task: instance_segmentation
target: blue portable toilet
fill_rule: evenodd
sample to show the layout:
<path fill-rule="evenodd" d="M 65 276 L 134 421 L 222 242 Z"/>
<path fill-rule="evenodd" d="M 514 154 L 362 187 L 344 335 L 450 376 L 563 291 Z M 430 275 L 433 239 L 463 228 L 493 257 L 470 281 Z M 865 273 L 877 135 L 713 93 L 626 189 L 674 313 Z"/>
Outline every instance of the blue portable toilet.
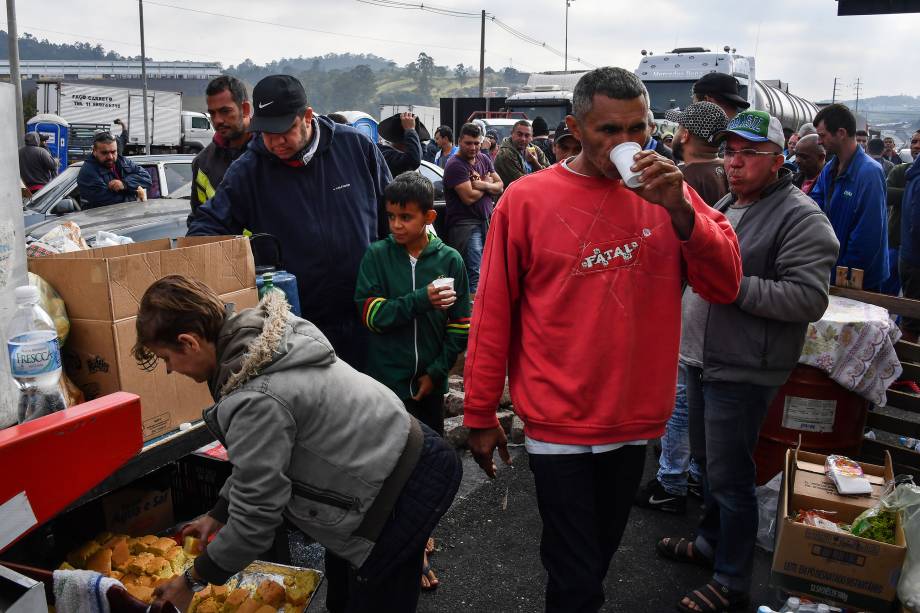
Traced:
<path fill-rule="evenodd" d="M 368 136 L 374 143 L 378 143 L 378 122 L 369 114 L 359 111 L 339 111 L 347 120 L 349 124 Z"/>
<path fill-rule="evenodd" d="M 26 123 L 26 132 L 37 132 L 43 137 L 47 137 L 47 149 L 58 162 L 58 171 L 63 172 L 69 164 L 68 155 L 69 123 L 60 116 L 53 114 L 38 114 Z"/>

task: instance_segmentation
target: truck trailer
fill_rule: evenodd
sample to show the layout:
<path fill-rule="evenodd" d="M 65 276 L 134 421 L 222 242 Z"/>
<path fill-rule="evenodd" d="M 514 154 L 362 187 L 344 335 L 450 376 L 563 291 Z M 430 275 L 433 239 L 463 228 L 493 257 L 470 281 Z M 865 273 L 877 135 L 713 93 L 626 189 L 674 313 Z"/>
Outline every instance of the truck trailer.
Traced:
<path fill-rule="evenodd" d="M 97 131 L 107 130 L 117 137 L 121 134 L 122 127 L 113 123 L 119 118 L 128 130 L 128 140 L 125 155 L 144 153 L 143 90 L 56 81 L 38 81 L 37 112 L 59 115 L 70 124 L 70 146 L 71 160 L 84 158 L 87 154 L 87 140 L 91 146 L 92 137 Z M 214 136 L 213 126 L 206 114 L 182 110 L 182 94 L 178 92 L 148 90 L 148 128 L 152 153 L 192 153 L 202 150 Z"/>

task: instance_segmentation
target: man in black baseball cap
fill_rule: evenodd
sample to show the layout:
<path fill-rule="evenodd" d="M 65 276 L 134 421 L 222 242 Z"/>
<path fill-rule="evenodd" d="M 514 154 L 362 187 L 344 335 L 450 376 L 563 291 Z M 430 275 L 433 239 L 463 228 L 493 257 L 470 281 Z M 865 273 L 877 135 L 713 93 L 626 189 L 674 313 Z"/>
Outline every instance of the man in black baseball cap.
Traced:
<path fill-rule="evenodd" d="M 252 91 L 252 116 L 248 129 L 254 133 L 246 151 L 232 164 L 212 197 L 194 211 L 189 224 L 188 235 L 215 235 L 240 234 L 245 230 L 271 234 L 281 242 L 285 268 L 296 276 L 302 316 L 319 327 L 331 343 L 338 357 L 361 371 L 366 352 L 366 333 L 354 313 L 353 294 L 360 261 L 369 244 L 377 239 L 381 228 L 385 228 L 383 193 L 392 176 L 376 144 L 353 127 L 334 123 L 330 118 L 317 115 L 309 105 L 302 83 L 288 75 L 271 75 L 261 80 Z M 257 262 L 269 259 L 260 257 L 260 242 L 253 245 Z"/>
<path fill-rule="evenodd" d="M 716 104 L 723 109 L 729 120 L 741 111 L 747 109 L 751 104 L 739 94 L 739 85 L 736 78 L 728 74 L 712 72 L 705 75 L 695 82 L 693 89 L 693 102 L 707 101 Z"/>
<path fill-rule="evenodd" d="M 570 131 L 565 121 L 561 121 L 557 126 L 554 134 L 553 147 L 553 152 L 556 160 L 560 162 L 581 153 L 581 143 Z"/>

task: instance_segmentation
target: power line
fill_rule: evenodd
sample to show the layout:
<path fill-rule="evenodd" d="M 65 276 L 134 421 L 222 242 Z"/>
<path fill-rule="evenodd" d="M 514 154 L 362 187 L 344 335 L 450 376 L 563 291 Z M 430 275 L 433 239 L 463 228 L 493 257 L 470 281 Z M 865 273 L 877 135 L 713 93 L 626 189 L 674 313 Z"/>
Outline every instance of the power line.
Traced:
<path fill-rule="evenodd" d="M 215 12 L 147 0 L 147 4 L 167 8 L 239 21 L 284 28 L 294 30 L 349 38 L 369 40 L 391 44 L 398 44 L 416 47 L 420 46 L 460 51 L 476 51 L 473 49 L 419 42 L 405 42 L 393 39 L 388 39 L 337 32 L 283 23 L 267 21 Z"/>
<path fill-rule="evenodd" d="M 480 13 L 449 9 L 428 4 L 421 4 L 392 0 L 355 0 L 358 2 L 370 5 L 401 10 L 416 10 L 430 12 L 446 16 L 474 19 L 480 18 Z M 565 57 L 564 53 L 544 42 L 522 32 L 499 20 L 497 16 L 490 13 L 486 13 L 487 18 L 511 35 L 529 44 L 540 47 L 560 57 Z M 596 66 L 576 56 L 576 61 L 590 68 L 596 68 Z"/>

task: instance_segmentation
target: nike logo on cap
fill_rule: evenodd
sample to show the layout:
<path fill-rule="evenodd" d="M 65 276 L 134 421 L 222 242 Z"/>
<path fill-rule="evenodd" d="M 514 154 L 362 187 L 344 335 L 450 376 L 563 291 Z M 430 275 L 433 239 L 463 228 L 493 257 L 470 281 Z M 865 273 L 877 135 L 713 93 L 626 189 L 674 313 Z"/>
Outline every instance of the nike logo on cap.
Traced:
<path fill-rule="evenodd" d="M 266 103 L 259 103 L 258 108 L 261 109 L 266 107 L 274 103 L 274 101 L 270 101 Z"/>

